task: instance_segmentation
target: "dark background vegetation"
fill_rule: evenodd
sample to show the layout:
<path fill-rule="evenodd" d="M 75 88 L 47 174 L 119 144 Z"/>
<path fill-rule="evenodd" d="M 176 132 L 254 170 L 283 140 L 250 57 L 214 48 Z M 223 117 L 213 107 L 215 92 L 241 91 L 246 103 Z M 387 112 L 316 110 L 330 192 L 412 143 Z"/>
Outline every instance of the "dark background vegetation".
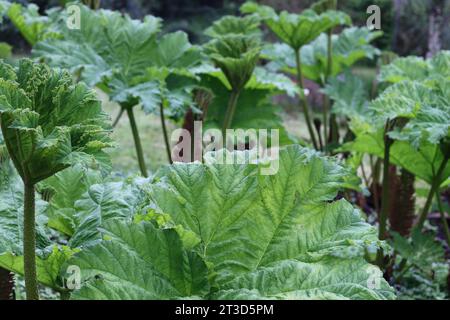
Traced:
<path fill-rule="evenodd" d="M 450 49 L 450 0 L 340 0 L 339 9 L 344 11 L 351 15 L 356 25 L 365 25 L 367 17 L 366 10 L 369 5 L 376 4 L 381 8 L 383 37 L 375 44 L 382 49 L 393 51 L 403 56 L 412 54 L 424 56 L 436 46 L 440 49 Z M 147 14 L 151 14 L 164 18 L 166 31 L 181 30 L 186 31 L 193 42 L 201 42 L 205 40 L 203 33 L 204 29 L 220 16 L 227 14 L 236 14 L 243 0 L 101 0 L 101 7 L 125 12 L 135 18 L 141 18 Z M 312 4 L 315 0 L 259 0 L 258 2 L 270 5 L 279 10 L 298 12 Z M 20 51 L 26 51 L 28 48 L 15 29 L 7 21 L 0 29 L 0 39 L 11 44 Z M 59 0 L 38 0 L 34 1 L 18 0 L 21 4 L 32 3 L 37 4 L 42 12 L 49 8 L 63 5 L 69 1 Z"/>

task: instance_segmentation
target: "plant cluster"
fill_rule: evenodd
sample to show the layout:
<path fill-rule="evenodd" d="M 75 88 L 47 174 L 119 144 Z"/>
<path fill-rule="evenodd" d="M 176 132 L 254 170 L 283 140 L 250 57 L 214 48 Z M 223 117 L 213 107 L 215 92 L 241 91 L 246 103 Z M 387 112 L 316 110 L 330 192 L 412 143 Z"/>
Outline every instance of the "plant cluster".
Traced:
<path fill-rule="evenodd" d="M 428 60 L 416 57 L 396 58 L 370 45 L 381 33 L 353 26 L 348 15 L 337 10 L 337 1 L 323 0 L 298 15 L 249 2 L 241 6 L 243 17 L 224 16 L 204 32 L 210 40 L 202 46 L 191 44 L 185 32 L 162 33 L 162 20 L 150 15 L 139 21 L 117 12 L 80 5 L 80 27 L 71 30 L 64 21 L 64 9 L 42 17 L 35 8 L 0 2 L 10 19 L 16 14 L 17 27 L 33 47 L 32 58 L 0 64 L 0 267 L 24 276 L 27 299 L 39 299 L 39 286 L 50 288 L 64 299 L 351 299 L 444 298 L 448 266 L 442 241 L 436 241 L 435 230 L 439 229 L 450 246 L 450 234 L 441 191 L 450 184 L 450 53 L 443 50 Z M 252 150 L 213 150 L 201 162 L 173 163 L 166 121 L 189 128 L 195 119 L 226 134 L 228 129 L 280 129 L 279 158 L 252 163 L 222 165 L 217 159 L 225 154 L 235 158 L 246 158 Z M 108 135 L 114 127 L 102 109 L 95 90 L 103 91 L 119 108 L 116 122 L 124 112 L 128 115 L 141 175 L 121 179 L 113 175 L 108 150 L 115 146 Z M 150 174 L 147 169 L 134 113 L 136 106 L 159 116 L 169 164 Z M 284 93 L 298 100 L 310 138 L 298 142 L 283 126 L 274 97 Z M 370 88 L 351 68 L 357 61 L 379 57 L 379 75 Z M 311 105 L 305 79 L 317 83 L 324 98 L 320 106 Z M 426 183 L 425 202 L 415 220 L 416 179 Z M 260 173 L 269 161 L 279 161 L 279 172 L 269 176 Z M 427 222 L 434 202 L 439 213 L 438 227 Z M 281 41 L 266 43 L 264 25 Z M 370 177 L 365 168 L 370 164 Z"/>

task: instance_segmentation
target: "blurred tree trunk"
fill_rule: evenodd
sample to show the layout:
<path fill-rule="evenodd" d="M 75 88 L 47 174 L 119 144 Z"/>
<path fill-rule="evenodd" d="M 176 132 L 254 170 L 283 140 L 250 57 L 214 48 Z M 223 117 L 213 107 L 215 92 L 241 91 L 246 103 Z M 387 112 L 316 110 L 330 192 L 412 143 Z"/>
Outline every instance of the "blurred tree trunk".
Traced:
<path fill-rule="evenodd" d="M 393 0 L 394 20 L 393 25 L 392 46 L 392 50 L 397 53 L 398 47 L 398 40 L 400 31 L 401 19 L 401 14 L 403 10 L 406 3 L 406 1 L 404 0 Z"/>
<path fill-rule="evenodd" d="M 428 44 L 427 59 L 432 57 L 441 50 L 442 45 L 441 44 L 441 35 L 443 30 L 444 24 L 446 19 L 444 19 L 443 14 L 445 7 L 445 0 L 435 0 L 431 1 L 431 5 L 428 16 Z"/>

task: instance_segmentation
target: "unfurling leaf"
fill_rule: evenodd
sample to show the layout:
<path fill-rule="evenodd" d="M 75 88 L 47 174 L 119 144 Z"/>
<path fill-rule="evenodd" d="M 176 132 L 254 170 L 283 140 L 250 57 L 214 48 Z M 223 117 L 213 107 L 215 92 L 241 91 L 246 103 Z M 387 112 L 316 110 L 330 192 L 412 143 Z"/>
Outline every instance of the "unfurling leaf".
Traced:
<path fill-rule="evenodd" d="M 82 83 L 74 85 L 71 77 L 67 72 L 51 69 L 45 65 L 34 63 L 29 60 L 25 59 L 20 61 L 18 69 L 9 68 L 3 63 L 1 68 L 10 72 L 0 74 L 0 111 L 2 132 L 12 160 L 21 177 L 29 183 L 37 183 L 73 164 L 76 160 L 83 159 L 87 161 L 95 161 L 96 156 L 102 156 L 103 149 L 113 146 L 108 135 L 108 117 L 102 111 L 100 102 L 96 98 L 95 92 L 89 89 Z"/>
<path fill-rule="evenodd" d="M 214 39 L 205 46 L 205 50 L 215 65 L 221 69 L 231 86 L 233 90 L 238 91 L 242 90 L 251 77 L 258 61 L 261 48 L 259 40 L 254 38 L 250 38 L 242 35 L 236 35 L 234 34 Z"/>

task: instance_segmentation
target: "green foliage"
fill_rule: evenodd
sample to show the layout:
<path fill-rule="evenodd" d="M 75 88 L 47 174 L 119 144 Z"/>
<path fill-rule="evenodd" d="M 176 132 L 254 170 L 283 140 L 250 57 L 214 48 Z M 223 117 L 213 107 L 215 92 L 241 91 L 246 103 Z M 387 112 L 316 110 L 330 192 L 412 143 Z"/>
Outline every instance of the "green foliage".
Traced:
<path fill-rule="evenodd" d="M 8 44 L 4 42 L 0 42 L 0 59 L 4 59 L 11 58 L 12 54 L 12 47 Z"/>
<path fill-rule="evenodd" d="M 347 25 L 351 24 L 351 19 L 344 13 L 330 10 L 318 15 L 314 10 L 307 9 L 300 14 L 294 14 L 283 11 L 279 15 L 270 7 L 257 4 L 253 2 L 246 2 L 241 8 L 241 12 L 249 14 L 255 14 L 260 17 L 277 36 L 277 37 L 296 51 L 305 45 L 313 41 L 322 33 L 339 25 Z"/>
<path fill-rule="evenodd" d="M 332 61 L 331 76 L 336 76 L 360 60 L 364 58 L 372 59 L 379 54 L 379 50 L 372 46 L 370 43 L 382 34 L 378 32 L 372 32 L 365 28 L 350 27 L 345 29 L 339 34 L 332 36 Z M 327 35 L 322 33 L 318 38 L 309 44 L 302 47 L 300 53 L 302 60 L 302 70 L 305 77 L 311 80 L 318 82 L 322 81 L 327 73 L 328 62 Z M 294 52 L 287 44 L 274 43 L 266 46 L 262 52 L 262 56 L 271 61 L 268 67 L 272 70 L 280 70 L 296 75 L 296 64 Z"/>
<path fill-rule="evenodd" d="M 392 290 L 383 279 L 379 270 L 364 260 L 365 253 L 378 245 L 375 230 L 361 220 L 358 212 L 344 200 L 332 202 L 345 179 L 346 171 L 332 160 L 322 158 L 308 150 L 293 146 L 281 151 L 280 170 L 275 176 L 258 176 L 258 166 L 252 165 L 179 164 L 164 168 L 150 190 L 150 207 L 169 216 L 177 228 L 157 228 L 155 222 L 140 222 L 112 221 L 105 223 L 102 228 L 105 240 L 76 254 L 68 263 L 82 269 L 83 287 L 72 296 L 83 299 L 209 298 L 230 299 L 292 298 L 315 299 L 345 298 L 360 299 L 379 299 L 394 298 Z M 200 242 L 193 249 L 180 239 L 181 229 L 197 236 Z M 370 275 L 380 285 L 377 289 L 369 288 L 368 280 Z"/>
<path fill-rule="evenodd" d="M 402 167 L 412 173 L 417 177 L 425 181 L 429 184 L 432 184 L 439 167 L 443 160 L 444 156 L 439 146 L 425 141 L 420 145 L 418 149 L 414 148 L 411 144 L 406 141 L 394 141 L 390 150 L 390 159 L 392 164 Z M 344 151 L 361 153 L 374 155 L 380 158 L 384 157 L 384 128 L 373 126 L 366 122 L 357 121 L 355 117 L 350 125 L 351 130 L 356 136 L 355 140 L 344 144 L 339 151 Z M 443 175 L 439 180 L 439 184 L 448 184 L 447 178 L 450 176 L 450 165 L 446 165 Z"/>
<path fill-rule="evenodd" d="M 67 290 L 64 286 L 62 275 L 63 266 L 72 256 L 78 250 L 73 250 L 65 246 L 58 247 L 54 246 L 49 248 L 36 258 L 37 276 L 39 283 L 56 291 L 62 292 Z M 15 273 L 22 275 L 24 274 L 24 257 L 15 255 L 9 252 L 0 256 L 0 266 Z"/>
<path fill-rule="evenodd" d="M 132 216 L 139 211 L 139 207 L 143 200 L 139 187 L 135 182 L 114 182 L 92 185 L 86 193 L 76 201 L 74 206 L 76 214 L 72 217 L 75 227 L 75 231 L 72 236 L 69 243 L 71 247 L 87 246 L 100 240 L 98 228 L 106 221 L 117 219 L 131 220 Z"/>
<path fill-rule="evenodd" d="M 49 207 L 45 214 L 49 217 L 48 226 L 69 236 L 72 236 L 76 229 L 75 216 L 77 211 L 75 207 L 75 202 L 80 199 L 82 195 L 86 193 L 91 185 L 102 181 L 102 177 L 99 171 L 92 170 L 81 165 L 77 165 L 68 168 L 45 180 L 39 187 L 41 193 L 48 196 Z"/>
<path fill-rule="evenodd" d="M 16 174 L 10 172 L 6 174 L 5 181 L 0 186 L 0 267 L 11 271 L 19 275 L 24 275 L 23 250 L 23 228 L 24 214 L 23 197 L 24 195 L 22 182 Z M 62 279 L 60 276 L 61 268 L 74 251 L 63 246 L 55 246 L 50 238 L 51 233 L 47 227 L 48 220 L 46 215 L 48 208 L 48 203 L 39 198 L 36 202 L 37 215 L 36 222 L 37 262 L 37 273 L 38 281 L 44 285 L 59 291 L 62 287 Z"/>
<path fill-rule="evenodd" d="M 399 299 L 445 299 L 448 297 L 447 288 L 447 279 L 449 272 L 449 267 L 445 257 L 445 251 L 441 242 L 435 240 L 434 234 L 423 234 L 416 229 L 408 240 L 395 233 L 394 232 L 392 245 L 398 254 L 396 269 L 393 276 L 398 286 Z M 401 261 L 406 261 L 402 264 L 401 265 Z"/>
<path fill-rule="evenodd" d="M 450 81 L 442 79 L 435 86 L 426 85 L 422 83 L 413 81 L 402 81 L 390 87 L 377 99 L 371 104 L 376 118 L 384 122 L 388 119 L 408 119 L 407 125 L 389 134 L 397 140 L 404 140 L 409 141 L 416 149 L 425 140 L 433 144 L 438 144 L 450 138 L 450 97 L 447 92 Z"/>
<path fill-rule="evenodd" d="M 22 245 L 23 241 L 23 187 L 22 183 L 18 177 L 13 175 L 9 172 L 3 172 L 4 176 L 0 185 L 0 257 L 7 252 L 17 255 L 21 255 L 23 251 Z M 41 200 L 36 200 L 37 218 L 36 220 L 37 230 L 36 234 L 37 238 L 37 247 L 40 251 L 50 244 L 47 231 L 45 227 L 47 220 L 45 213 L 48 204 Z M 4 168 L 2 163 L 2 169 Z"/>
<path fill-rule="evenodd" d="M 171 96 L 172 90 L 165 82 L 170 77 L 183 76 L 192 77 L 196 75 L 189 70 L 198 65 L 202 58 L 198 48 L 190 44 L 186 34 L 182 32 L 171 33 L 158 38 L 161 27 L 161 19 L 150 16 L 146 16 L 143 21 L 132 19 L 128 16 L 120 13 L 107 10 L 91 10 L 81 5 L 81 23 L 83 27 L 78 30 L 69 30 L 66 26 L 62 26 L 63 39 L 52 39 L 41 42 L 33 49 L 34 56 L 43 58 L 53 65 L 70 69 L 72 73 L 79 75 L 80 79 L 92 86 L 96 85 L 110 95 L 111 99 L 124 106 L 130 107 L 140 104 L 147 113 L 156 113 L 160 105 L 164 101 L 172 102 Z M 192 101 L 188 91 L 183 97 L 185 101 L 184 106 Z M 168 103 L 167 108 L 171 108 L 173 103 Z"/>
<path fill-rule="evenodd" d="M 382 270 L 372 264 L 376 254 L 389 249 L 384 242 L 389 194 L 388 164 L 399 166 L 431 185 L 428 198 L 410 240 L 393 233 L 395 256 L 391 285 L 395 285 L 401 298 L 444 298 L 448 269 L 443 248 L 431 235 L 419 233 L 435 195 L 450 182 L 449 148 L 450 144 L 450 54 L 446 50 L 427 60 L 416 57 L 400 58 L 381 68 L 382 93 L 371 103 L 366 85 L 348 69 L 359 60 L 376 57 L 381 52 L 370 44 L 382 34 L 351 26 L 334 35 L 334 28 L 351 24 L 349 16 L 336 10 L 336 0 L 323 0 L 298 15 L 249 2 L 240 7 L 245 17 L 224 16 L 204 32 L 212 39 L 201 48 L 190 43 L 186 32 L 161 33 L 162 20 L 151 15 L 137 21 L 119 12 L 91 9 L 81 5 L 81 28 L 72 30 L 65 24 L 65 11 L 53 11 L 42 17 L 33 4 L 27 7 L 0 1 L 0 16 L 6 13 L 33 47 L 33 56 L 59 69 L 25 59 L 19 61 L 16 67 L 0 62 L 0 266 L 27 279 L 27 296 L 35 297 L 32 280 L 35 267 L 39 283 L 73 299 L 394 299 L 394 289 L 384 280 Z M 138 105 L 147 113 L 161 113 L 162 125 L 166 116 L 179 121 L 190 108 L 196 117 L 203 112 L 204 128 L 280 129 L 279 159 L 269 163 L 279 168 L 276 174 L 267 177 L 260 172 L 268 163 L 223 165 L 218 162 L 220 155 L 244 160 L 252 151 L 234 152 L 223 150 L 207 154 L 203 162 L 165 166 L 149 179 L 132 178 L 124 179 L 107 178 L 112 166 L 104 149 L 111 147 L 109 120 L 103 112 L 92 86 L 104 91 L 130 118 L 142 174 L 147 175 L 132 108 Z M 308 113 L 308 101 L 303 93 L 304 77 L 319 83 L 333 104 L 331 122 L 328 118 L 329 100 L 325 99 L 322 123 L 335 125 L 335 115 L 350 125 L 340 152 L 350 152 L 351 169 L 334 159 L 295 145 L 285 128 L 272 96 L 282 94 L 300 97 L 313 144 L 319 149 Z M 364 221 L 360 211 L 345 200 L 353 198 L 348 189 L 360 192 L 361 179 L 355 174 L 365 154 L 386 157 L 379 232 Z M 68 266 L 81 267 L 82 288 L 71 292 L 65 287 Z M 260 26 L 263 22 L 283 42 L 264 46 Z M 315 121 L 321 148 L 327 152 L 328 130 Z M 198 89 L 208 91 L 208 102 L 198 107 L 193 98 Z M 279 71 L 297 75 L 297 84 Z M 34 224 L 34 194 L 37 190 L 36 219 Z M 380 183 L 372 171 L 372 184 Z M 263 66 L 258 65 L 261 58 L 269 61 Z"/>
<path fill-rule="evenodd" d="M 50 69 L 46 65 L 34 63 L 25 59 L 20 61 L 17 69 L 3 63 L 1 68 L 0 79 L 0 105 L 1 125 L 4 138 L 12 159 L 16 168 L 23 179 L 30 183 L 37 183 L 47 178 L 80 160 L 90 163 L 95 162 L 96 157 L 103 158 L 103 149 L 112 146 L 107 134 L 108 120 L 106 115 L 102 112 L 100 103 L 96 98 L 95 93 L 82 84 L 73 85 L 71 76 L 66 72 Z"/>
<path fill-rule="evenodd" d="M 246 88 L 241 93 L 231 127 L 231 129 L 279 129 L 280 145 L 292 144 L 292 140 L 283 126 L 282 120 L 279 114 L 281 111 L 279 107 L 273 104 L 270 100 L 272 94 L 282 90 L 261 83 L 255 78 L 248 83 Z M 205 130 L 211 128 L 219 128 L 224 121 L 229 93 L 230 88 L 226 87 L 220 78 L 204 75 L 202 85 L 209 88 L 214 93 L 214 98 L 211 103 L 204 126 Z"/>
<path fill-rule="evenodd" d="M 443 76 L 448 78 L 450 74 L 450 51 L 440 51 L 437 55 L 430 59 L 426 60 L 420 57 L 411 56 L 403 58 L 399 58 L 395 60 L 390 64 L 382 67 L 380 76 L 380 80 L 385 82 L 396 83 L 404 80 L 419 81 L 423 81 L 428 79 L 432 79 Z"/>
<path fill-rule="evenodd" d="M 233 90 L 238 92 L 243 89 L 251 77 L 258 61 L 261 48 L 259 40 L 256 38 L 252 38 L 242 35 L 233 34 L 233 35 L 222 36 L 218 38 L 214 39 L 205 46 L 205 51 L 216 66 L 220 68 L 226 77 Z"/>
<path fill-rule="evenodd" d="M 255 16 L 250 15 L 244 17 L 226 16 L 214 22 L 212 26 L 205 30 L 205 35 L 213 38 L 217 38 L 231 34 L 235 34 L 249 36 L 251 37 L 256 36 L 260 36 L 261 32 L 259 28 L 260 24 L 259 19 Z"/>
<path fill-rule="evenodd" d="M 355 141 L 345 144 L 342 150 L 361 152 L 373 154 L 383 158 L 384 150 L 384 126 L 387 121 L 394 121 L 398 124 L 388 132 L 389 137 L 395 140 L 391 148 L 391 163 L 401 166 L 420 178 L 431 184 L 437 179 L 438 184 L 444 183 L 449 176 L 448 165 L 444 169 L 442 177 L 436 177 L 439 167 L 445 158 L 445 149 L 448 144 L 450 131 L 450 107 L 449 82 L 446 78 L 446 72 L 439 75 L 428 73 L 422 81 L 406 80 L 400 80 L 399 73 L 400 61 L 406 62 L 419 61 L 418 59 L 409 58 L 405 60 L 397 60 L 393 62 L 394 67 L 390 76 L 390 80 L 398 79 L 400 81 L 389 87 L 376 99 L 371 103 L 369 112 L 363 117 L 353 119 L 351 128 L 356 137 Z M 437 56 L 436 61 L 441 61 L 440 66 L 446 53 Z"/>
<path fill-rule="evenodd" d="M 74 293 L 73 298 L 80 299 L 174 299 L 198 298 L 209 292 L 208 271 L 205 263 L 198 254 L 185 249 L 175 229 L 158 229 L 148 222 L 137 224 L 128 223 L 121 221 L 112 221 L 104 224 L 104 233 L 108 240 L 86 250 L 75 256 L 69 263 L 79 266 L 82 270 L 82 279 L 89 279 L 78 292 Z M 116 263 L 111 262 L 111 258 L 116 259 Z"/>
<path fill-rule="evenodd" d="M 34 4 L 30 4 L 25 7 L 18 3 L 10 3 L 7 1 L 0 1 L 0 15 L 5 14 L 11 21 L 30 45 L 35 45 L 37 42 L 47 38 L 51 38 L 58 37 L 58 33 L 53 28 L 53 22 L 49 17 L 40 15 L 38 11 L 39 10 L 38 6 Z"/>
<path fill-rule="evenodd" d="M 332 112 L 338 115 L 350 118 L 365 118 L 367 114 L 369 102 L 369 92 L 362 80 L 348 71 L 343 77 L 335 77 L 330 79 L 328 83 L 322 91 L 326 95 L 334 101 L 333 105 Z"/>

